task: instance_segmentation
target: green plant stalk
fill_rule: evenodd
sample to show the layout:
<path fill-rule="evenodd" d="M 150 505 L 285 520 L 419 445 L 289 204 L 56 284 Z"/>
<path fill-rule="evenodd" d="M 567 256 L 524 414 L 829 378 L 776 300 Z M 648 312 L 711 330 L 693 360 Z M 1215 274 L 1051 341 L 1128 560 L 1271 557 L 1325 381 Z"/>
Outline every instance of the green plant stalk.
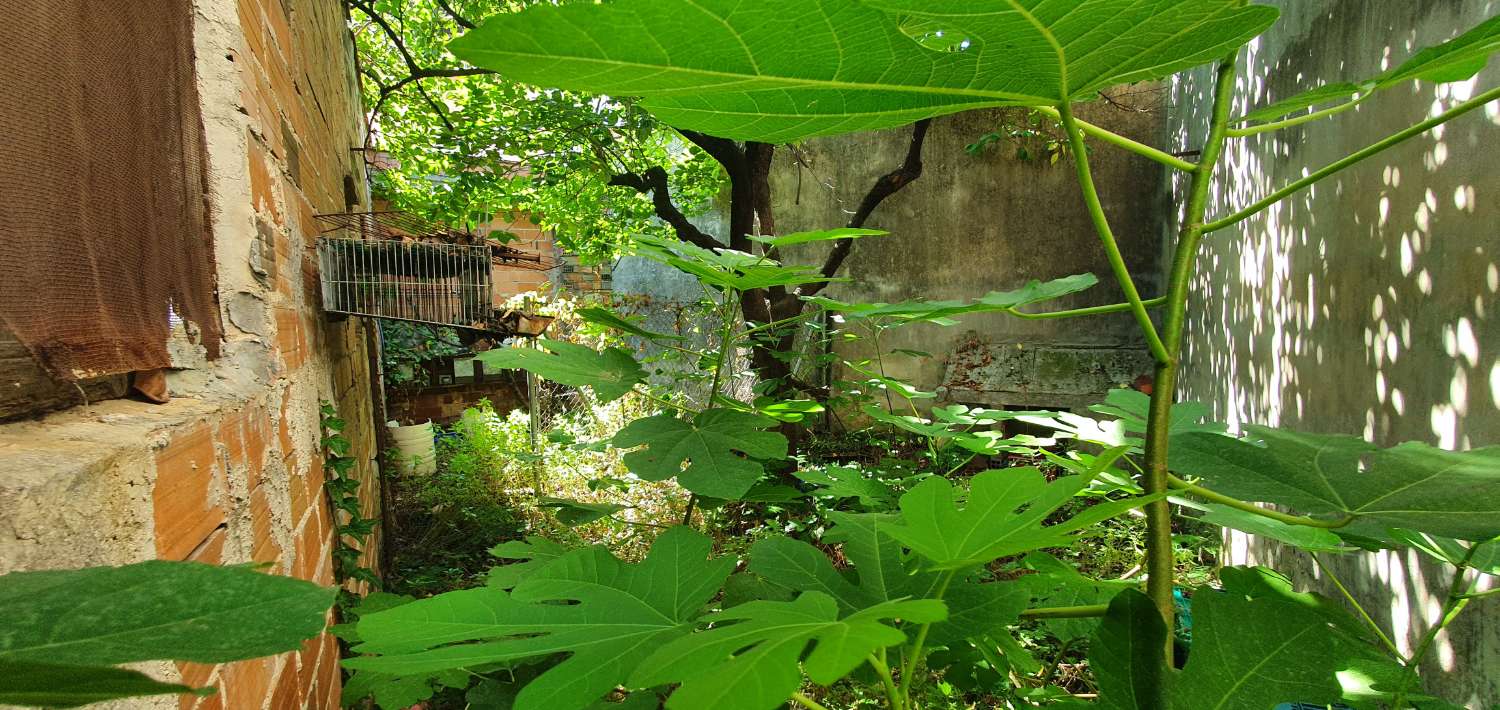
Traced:
<path fill-rule="evenodd" d="M 1055 319 L 1081 317 L 1107 314 L 1130 311 L 1135 305 L 1130 303 L 1119 303 L 1115 304 L 1041 313 L 1028 313 L 1012 308 L 1006 310 L 1006 314 L 1025 319 Z M 1147 308 L 1155 308 L 1167 304 L 1167 297 L 1162 296 L 1143 301 L 1143 305 Z"/>
<path fill-rule="evenodd" d="M 1496 87 L 1458 105 L 1439 115 L 1394 134 L 1283 187 L 1251 205 L 1223 218 L 1209 223 L 1202 228 L 1202 233 L 1211 233 L 1241 222 L 1315 183 L 1434 128 L 1470 112 L 1500 98 L 1500 87 Z"/>
<path fill-rule="evenodd" d="M 1072 113 L 1071 105 L 1064 101 L 1058 107 L 1063 125 L 1068 135 L 1074 154 L 1074 163 L 1087 208 L 1115 276 L 1146 339 L 1154 358 L 1160 363 L 1170 358 L 1130 273 L 1103 209 L 1097 189 L 1093 181 L 1082 131 Z"/>
<path fill-rule="evenodd" d="M 1462 559 L 1457 563 L 1452 582 L 1446 597 L 1439 622 L 1429 629 L 1410 658 L 1406 661 L 1406 665 L 1394 696 L 1392 707 L 1398 710 L 1404 707 L 1404 703 L 1413 682 L 1417 680 L 1417 674 L 1421 663 L 1435 641 L 1437 635 L 1455 619 L 1474 598 L 1462 591 L 1472 558 L 1479 546 L 1473 544 Z"/>
<path fill-rule="evenodd" d="M 1389 652 L 1405 663 L 1405 657 L 1391 640 L 1346 587 L 1341 580 L 1316 552 L 1309 554 L 1318 569 L 1328 576 L 1350 605 L 1357 611 L 1359 615 L 1373 631 Z"/>
<path fill-rule="evenodd" d="M 1046 607 L 1029 609 L 1022 611 L 1019 618 L 1025 620 L 1066 619 L 1077 618 L 1092 618 L 1104 616 L 1108 608 L 1107 604 L 1061 607 Z"/>
<path fill-rule="evenodd" d="M 1074 118 L 1076 125 L 1086 134 L 1104 141 L 1115 146 L 1137 154 L 1172 168 L 1188 172 L 1194 171 L 1197 166 L 1193 163 L 1156 148 L 1138 142 L 1093 124 Z M 1052 107 L 1035 107 L 1036 111 L 1055 120 L 1061 120 L 1061 111 Z"/>
<path fill-rule="evenodd" d="M 904 705 L 909 708 L 911 704 L 911 689 L 913 685 L 913 680 L 922 662 L 922 652 L 931 627 L 931 623 L 925 623 L 920 627 L 913 643 L 911 652 L 903 669 L 900 692 Z M 931 598 L 941 600 L 955 575 L 956 570 L 950 570 L 944 574 L 935 592 Z"/>
<path fill-rule="evenodd" d="M 1230 127 L 1226 134 L 1231 137 L 1244 137 L 1282 129 L 1318 120 L 1336 115 L 1352 109 L 1367 99 L 1374 92 L 1366 92 L 1349 101 L 1332 107 L 1291 118 L 1250 126 L 1238 128 Z"/>
<path fill-rule="evenodd" d="M 1169 487 L 1190 493 L 1202 499 L 1221 504 L 1249 513 L 1291 525 L 1329 529 L 1345 527 L 1355 519 L 1352 515 L 1336 519 L 1319 519 L 1301 516 L 1295 516 L 1259 506 L 1188 482 L 1169 474 L 1168 477 Z"/>
<path fill-rule="evenodd" d="M 792 700 L 810 710 L 829 710 L 828 708 L 809 697 L 799 692 L 792 694 Z"/>
<path fill-rule="evenodd" d="M 901 696 L 899 692 L 886 662 L 872 654 L 866 660 L 875 671 L 881 682 L 888 699 L 890 710 L 903 710 L 904 705 L 901 701 Z M 884 649 L 882 649 L 882 657 L 884 654 Z"/>
<path fill-rule="evenodd" d="M 733 356 L 733 346 L 734 328 L 733 319 L 735 314 L 734 299 L 738 294 L 734 291 L 726 288 L 723 293 L 723 300 L 720 305 L 719 311 L 722 323 L 720 343 L 722 348 L 715 362 L 715 369 L 705 405 L 705 409 L 712 407 L 714 399 L 718 393 L 726 360 Z M 697 493 L 691 493 L 684 514 L 682 525 L 687 526 L 691 524 L 698 499 Z"/>
<path fill-rule="evenodd" d="M 1168 300 L 1163 330 L 1165 357 L 1159 358 L 1156 366 L 1145 436 L 1145 469 L 1142 486 L 1147 494 L 1165 494 L 1169 489 L 1168 466 L 1168 440 L 1186 317 L 1186 306 L 1194 267 L 1203 232 L 1202 225 L 1214 171 L 1225 143 L 1234 89 L 1237 54 L 1230 54 L 1218 66 L 1209 133 L 1192 179 L 1182 230 L 1175 250 L 1167 294 Z M 1164 651 L 1167 665 L 1171 665 L 1173 650 L 1170 640 L 1175 619 L 1173 592 L 1175 565 L 1170 503 L 1164 498 L 1145 505 L 1147 525 L 1146 552 L 1147 593 L 1162 615 L 1169 639 Z"/>

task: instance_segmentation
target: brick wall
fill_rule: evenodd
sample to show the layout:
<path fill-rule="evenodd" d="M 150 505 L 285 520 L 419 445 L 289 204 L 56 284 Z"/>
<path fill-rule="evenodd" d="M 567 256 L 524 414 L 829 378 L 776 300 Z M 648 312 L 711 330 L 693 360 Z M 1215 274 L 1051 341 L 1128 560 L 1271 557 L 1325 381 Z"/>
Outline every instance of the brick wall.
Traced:
<path fill-rule="evenodd" d="M 223 356 L 211 362 L 189 344 L 177 343 L 169 383 L 173 401 L 160 406 L 121 398 L 74 407 L 40 419 L 0 424 L 0 572 L 159 560 L 194 560 L 214 564 L 265 563 L 267 571 L 331 585 L 334 517 L 324 490 L 318 403 L 333 401 L 348 425 L 366 516 L 378 517 L 374 391 L 370 372 L 371 325 L 358 319 L 331 320 L 320 311 L 313 246 L 319 230 L 315 214 L 368 208 L 362 162 L 362 114 L 343 4 L 330 0 L 196 0 L 194 38 L 206 140 L 218 297 L 225 324 Z M 340 679 L 337 642 L 327 633 L 282 656 L 214 666 L 181 664 L 176 668 L 186 683 L 218 687 L 213 697 L 166 697 L 128 701 L 119 707 L 249 710 L 339 707 Z M 378 569 L 378 530 L 363 563 Z M 346 183 L 353 181 L 361 203 L 346 205 Z"/>
<path fill-rule="evenodd" d="M 388 416 L 404 424 L 415 424 L 430 421 L 444 426 L 458 419 L 466 409 L 475 406 L 482 400 L 488 400 L 497 412 L 504 414 L 527 406 L 525 397 L 526 387 L 524 377 L 509 373 L 487 374 L 484 381 L 414 389 L 392 390 L 388 395 Z"/>

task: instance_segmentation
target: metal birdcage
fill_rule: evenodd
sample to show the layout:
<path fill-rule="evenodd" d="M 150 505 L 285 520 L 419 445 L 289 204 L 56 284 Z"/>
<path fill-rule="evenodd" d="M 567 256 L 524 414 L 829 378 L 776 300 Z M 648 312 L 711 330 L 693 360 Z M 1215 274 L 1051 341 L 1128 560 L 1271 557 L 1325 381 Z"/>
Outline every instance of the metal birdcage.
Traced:
<path fill-rule="evenodd" d="M 553 267 L 548 260 L 466 232 L 461 232 L 400 212 L 368 212 L 317 216 L 328 227 L 317 243 L 324 310 L 333 313 L 413 322 L 500 334 L 527 334 L 519 314 L 495 312 L 493 301 L 493 270 L 496 266 L 541 270 Z"/>

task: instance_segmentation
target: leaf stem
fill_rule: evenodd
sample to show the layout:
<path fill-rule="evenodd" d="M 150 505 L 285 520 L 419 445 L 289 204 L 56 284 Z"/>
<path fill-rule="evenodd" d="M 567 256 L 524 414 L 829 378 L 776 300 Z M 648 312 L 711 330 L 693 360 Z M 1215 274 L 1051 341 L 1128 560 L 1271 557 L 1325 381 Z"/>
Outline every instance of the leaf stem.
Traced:
<path fill-rule="evenodd" d="M 1346 516 L 1336 519 L 1320 519 L 1302 516 L 1295 516 L 1259 506 L 1188 482 L 1169 474 L 1168 479 L 1170 487 L 1187 492 L 1209 501 L 1221 504 L 1249 513 L 1291 525 L 1329 529 L 1335 529 L 1347 526 L 1354 520 L 1354 516 Z"/>
<path fill-rule="evenodd" d="M 1310 553 L 1311 558 L 1319 570 L 1326 574 L 1345 598 L 1355 609 L 1366 624 L 1372 629 L 1383 644 L 1395 657 L 1404 661 L 1405 657 L 1358 601 L 1349 591 L 1332 569 L 1327 565 L 1317 553 Z"/>
<path fill-rule="evenodd" d="M 1366 92 L 1342 104 L 1325 109 L 1294 117 L 1251 126 L 1236 128 L 1232 127 L 1227 130 L 1227 135 L 1231 137 L 1244 137 L 1282 129 L 1314 121 L 1341 113 L 1349 110 L 1360 104 L 1370 96 L 1373 92 Z"/>
<path fill-rule="evenodd" d="M 1203 233 L 1209 233 L 1223 229 L 1247 219 L 1309 186 L 1414 137 L 1481 107 L 1500 98 L 1500 86 L 1466 101 L 1443 113 L 1392 135 L 1312 173 L 1277 190 L 1266 197 L 1228 216 L 1209 223 L 1202 228 Z"/>
<path fill-rule="evenodd" d="M 886 693 L 891 710 L 903 710 L 904 706 L 902 699 L 886 662 L 872 654 L 867 657 L 867 661 L 875 671 L 879 677 Z"/>
<path fill-rule="evenodd" d="M 903 668 L 900 691 L 905 705 L 910 706 L 910 695 L 914 677 L 923 660 L 922 651 L 931 627 L 931 622 L 922 625 L 919 629 L 912 647 L 912 651 Z M 950 570 L 945 573 L 931 598 L 941 600 L 955 575 L 957 570 Z"/>
<path fill-rule="evenodd" d="M 1156 148 L 1146 145 L 1093 124 L 1075 118 L 1076 125 L 1086 134 L 1128 151 L 1142 156 L 1172 168 L 1188 172 L 1194 171 L 1197 166 L 1193 163 Z M 1034 110 L 1055 120 L 1061 120 L 1061 111 L 1052 107 L 1035 107 Z"/>
<path fill-rule="evenodd" d="M 1453 578 L 1438 622 L 1431 627 L 1423 637 L 1419 645 L 1407 662 L 1392 703 L 1392 707 L 1398 709 L 1402 708 L 1412 683 L 1417 680 L 1420 664 L 1435 641 L 1437 635 L 1450 624 L 1472 600 L 1472 596 L 1462 591 L 1472 558 L 1480 545 L 1470 545 L 1464 557 L 1457 563 Z"/>
<path fill-rule="evenodd" d="M 1051 319 L 1068 318 L 1124 312 L 1132 309 L 1135 304 L 1127 303 L 1112 304 L 1059 311 L 1039 313 L 1028 313 L 1012 308 L 1006 310 L 1006 314 L 1025 319 Z M 1143 301 L 1143 305 L 1148 308 L 1154 308 L 1167 304 L 1167 296 L 1163 296 Z"/>
<path fill-rule="evenodd" d="M 1108 609 L 1108 604 L 1095 605 L 1072 606 L 1062 607 L 1047 607 L 1028 609 L 1021 612 L 1020 619 L 1027 620 L 1064 619 L 1079 618 L 1092 618 L 1104 616 Z"/>
<path fill-rule="evenodd" d="M 794 692 L 791 699 L 795 701 L 809 710 L 829 710 L 828 708 L 809 697 L 799 692 Z"/>
<path fill-rule="evenodd" d="M 1072 146 L 1077 174 L 1087 208 L 1112 269 L 1152 353 L 1157 362 L 1167 362 L 1170 358 L 1135 284 L 1110 226 L 1092 176 L 1082 132 L 1072 113 L 1071 105 L 1065 102 L 1058 105 L 1061 119 Z"/>

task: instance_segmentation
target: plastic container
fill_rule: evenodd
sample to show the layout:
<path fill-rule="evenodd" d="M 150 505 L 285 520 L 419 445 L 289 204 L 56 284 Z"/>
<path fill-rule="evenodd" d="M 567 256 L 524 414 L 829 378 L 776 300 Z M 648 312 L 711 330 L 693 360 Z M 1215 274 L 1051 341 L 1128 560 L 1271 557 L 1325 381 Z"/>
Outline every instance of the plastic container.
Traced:
<path fill-rule="evenodd" d="M 418 425 L 401 426 L 392 421 L 387 424 L 397 451 L 395 466 L 397 471 L 404 475 L 433 475 L 437 469 L 433 424 L 429 421 Z"/>

